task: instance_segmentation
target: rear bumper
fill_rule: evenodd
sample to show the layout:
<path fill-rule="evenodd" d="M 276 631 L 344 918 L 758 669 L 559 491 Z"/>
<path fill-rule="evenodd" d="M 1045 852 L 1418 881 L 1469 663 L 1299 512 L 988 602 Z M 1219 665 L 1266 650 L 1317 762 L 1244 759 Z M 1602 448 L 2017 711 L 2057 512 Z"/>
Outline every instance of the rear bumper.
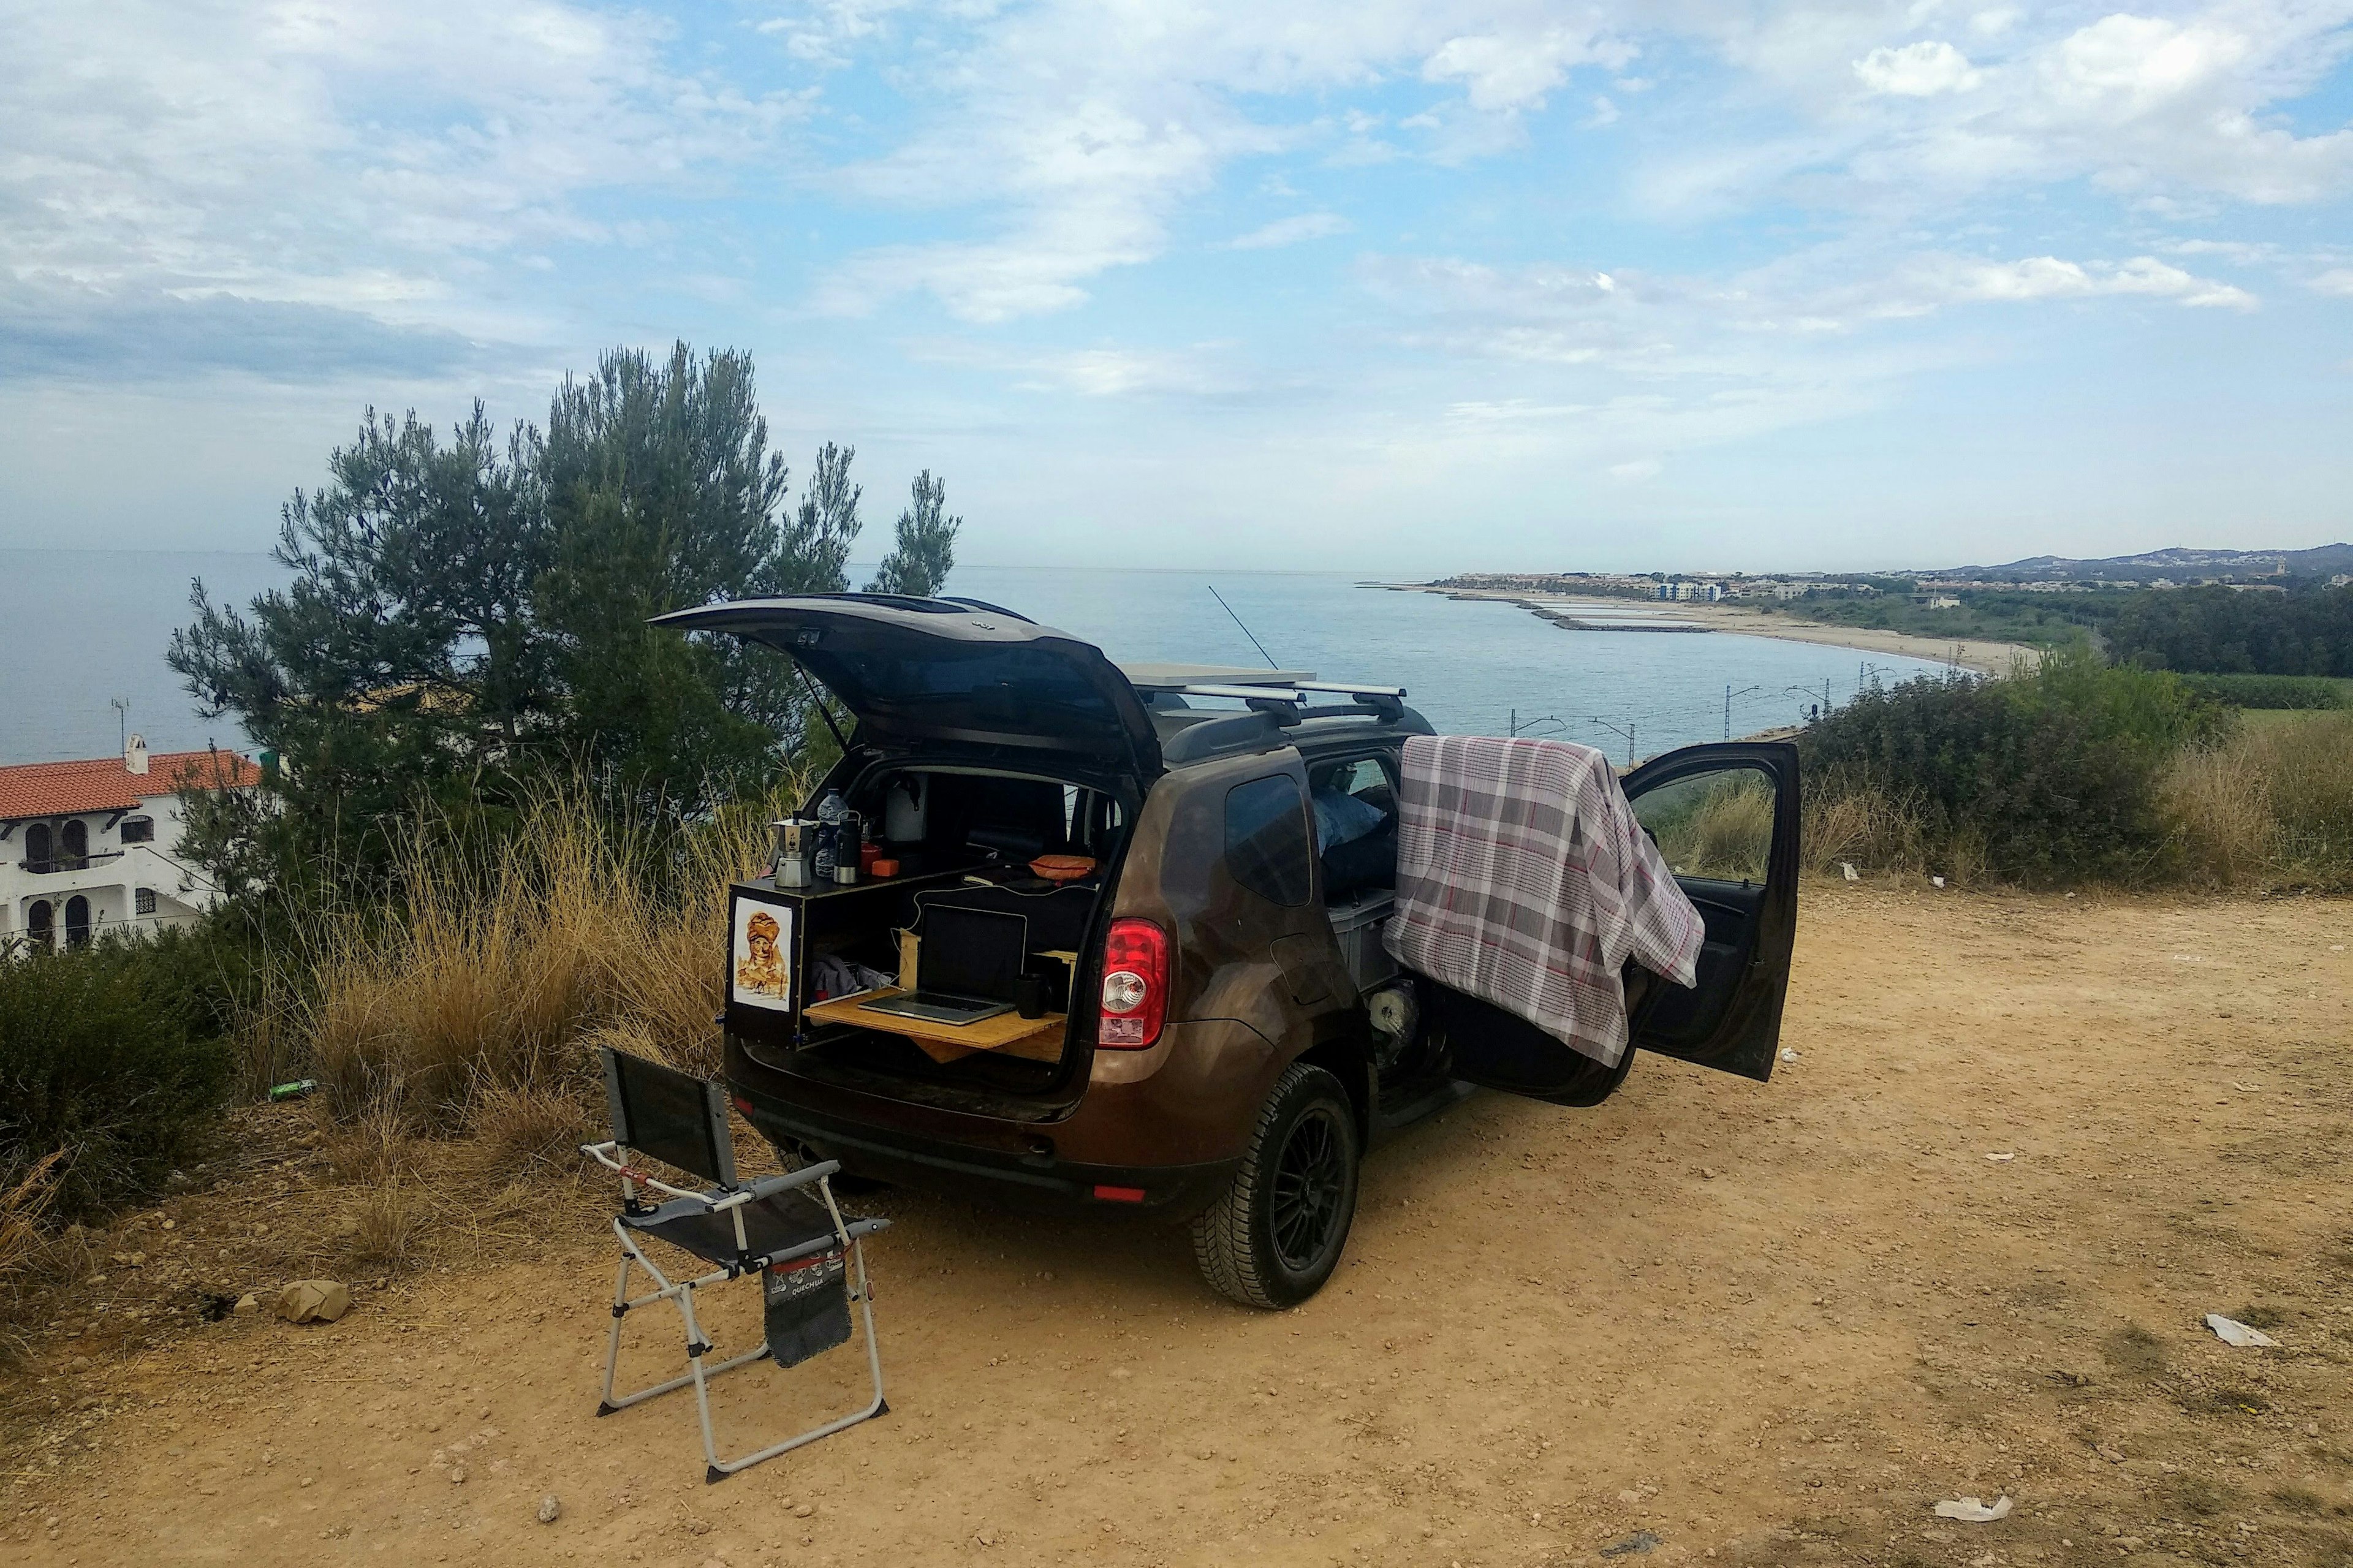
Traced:
<path fill-rule="evenodd" d="M 843 1120 L 780 1100 L 754 1087 L 738 1083 L 730 1086 L 755 1129 L 775 1142 L 810 1145 L 854 1173 L 904 1185 L 968 1195 L 978 1182 L 1007 1203 L 1018 1206 L 1150 1211 L 1162 1219 L 1183 1219 L 1204 1209 L 1230 1185 L 1240 1160 L 1186 1165 L 1138 1166 L 1077 1162 L 1060 1158 L 1045 1135 L 1029 1152 L 1014 1154 L 929 1138 L 894 1128 Z"/>

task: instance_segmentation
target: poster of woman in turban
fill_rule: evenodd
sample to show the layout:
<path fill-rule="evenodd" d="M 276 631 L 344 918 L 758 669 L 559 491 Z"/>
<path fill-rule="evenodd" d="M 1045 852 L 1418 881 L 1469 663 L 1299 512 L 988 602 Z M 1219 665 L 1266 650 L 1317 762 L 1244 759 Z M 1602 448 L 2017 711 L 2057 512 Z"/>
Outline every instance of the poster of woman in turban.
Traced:
<path fill-rule="evenodd" d="M 733 924 L 732 994 L 734 1001 L 749 1005 L 782 1010 L 790 1006 L 789 942 L 792 909 L 768 905 L 743 898 L 736 902 Z"/>

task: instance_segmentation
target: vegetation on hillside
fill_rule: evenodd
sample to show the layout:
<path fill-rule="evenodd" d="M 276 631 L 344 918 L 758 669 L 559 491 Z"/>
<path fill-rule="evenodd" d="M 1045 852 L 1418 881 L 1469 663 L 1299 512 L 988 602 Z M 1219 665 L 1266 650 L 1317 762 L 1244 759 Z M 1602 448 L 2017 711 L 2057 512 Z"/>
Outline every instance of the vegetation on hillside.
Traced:
<path fill-rule="evenodd" d="M 31 952 L 0 962 L 0 1190 L 16 1192 L 16 1201 L 76 1220 L 153 1194 L 208 1131 L 231 1087 L 230 1044 L 223 1036 L 201 1028 L 201 1008 L 178 974 L 157 956 L 172 951 L 161 943 L 110 941 L 84 950 L 61 952 Z"/>
<path fill-rule="evenodd" d="M 2002 681 L 1927 679 L 1862 696 L 1809 730 L 1802 740 L 1809 789 L 1821 808 L 1842 794 L 1877 795 L 1894 804 L 1919 852 L 1963 877 L 1985 873 L 2034 886 L 2077 879 L 2144 881 L 2165 869 L 2168 837 L 2156 802 L 2157 770 L 2176 751 L 2220 733 L 2224 716 L 2170 676 L 2105 664 L 2081 644 L 2052 655 L 2031 674 Z"/>
<path fill-rule="evenodd" d="M 2134 595 L 2121 607 L 2106 631 L 2111 652 L 2117 658 L 2179 671 L 2320 677 L 2353 677 L 2353 585 L 2274 594 L 2207 587 Z"/>
<path fill-rule="evenodd" d="M 1884 630 L 1927 638 L 2009 642 L 2042 648 L 2056 648 L 2079 640 L 2110 619 L 2127 595 L 2124 590 L 2064 595 L 2001 590 L 1964 590 L 1949 596 L 1959 598 L 1959 607 L 1937 609 L 1911 602 L 1909 580 L 1891 579 L 1867 593 L 1825 590 L 1786 603 L 1758 601 L 1755 607 L 1816 623 Z"/>
<path fill-rule="evenodd" d="M 1806 760 L 1805 850 L 1818 870 L 1838 863 L 2048 887 L 2094 880 L 2131 886 L 2179 881 L 2222 886 L 2353 888 L 2353 711 L 2315 711 L 2285 725 L 2246 726 L 2196 679 L 2102 660 L 2081 644 L 2049 657 L 2035 673 L 2000 681 L 1927 678 L 1861 698 L 1809 730 L 1799 741 Z"/>
<path fill-rule="evenodd" d="M 2225 705 L 2244 710 L 2273 711 L 2296 711 L 2353 707 L 2353 679 L 2287 675 L 2190 673 L 2182 678 L 2191 690 Z"/>

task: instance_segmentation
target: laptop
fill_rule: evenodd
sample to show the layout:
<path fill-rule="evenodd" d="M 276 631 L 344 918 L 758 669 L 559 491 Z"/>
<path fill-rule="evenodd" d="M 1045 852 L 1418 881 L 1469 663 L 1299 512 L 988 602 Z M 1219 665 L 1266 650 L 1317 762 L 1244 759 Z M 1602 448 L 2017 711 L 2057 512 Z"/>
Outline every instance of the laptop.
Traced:
<path fill-rule="evenodd" d="M 944 1024 L 965 1025 L 1012 1011 L 1028 953 L 1028 919 L 1020 914 L 934 904 L 924 909 L 919 962 L 919 990 L 860 1004 L 860 1009 Z"/>

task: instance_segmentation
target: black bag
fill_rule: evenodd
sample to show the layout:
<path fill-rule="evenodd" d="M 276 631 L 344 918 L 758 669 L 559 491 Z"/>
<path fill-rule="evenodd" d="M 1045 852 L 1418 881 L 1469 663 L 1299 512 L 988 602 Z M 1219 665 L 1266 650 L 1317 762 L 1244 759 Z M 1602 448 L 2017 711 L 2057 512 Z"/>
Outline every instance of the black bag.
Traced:
<path fill-rule="evenodd" d="M 764 1272 L 763 1286 L 765 1342 L 771 1357 L 778 1366 L 791 1366 L 847 1342 L 852 1331 L 845 1256 L 839 1251 L 768 1267 Z"/>

